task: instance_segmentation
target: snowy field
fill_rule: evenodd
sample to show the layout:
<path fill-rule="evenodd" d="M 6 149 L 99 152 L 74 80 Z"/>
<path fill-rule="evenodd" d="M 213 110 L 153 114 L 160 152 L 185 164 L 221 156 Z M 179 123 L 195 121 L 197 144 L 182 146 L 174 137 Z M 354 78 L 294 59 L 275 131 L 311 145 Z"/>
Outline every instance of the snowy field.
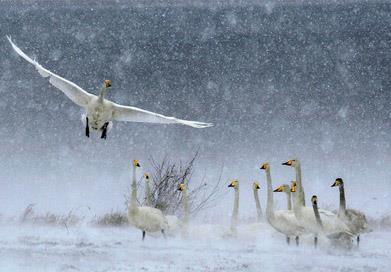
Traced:
<path fill-rule="evenodd" d="M 355 248 L 349 251 L 335 249 L 324 245 L 314 250 L 309 236 L 299 248 L 292 244 L 288 247 L 285 243 L 285 238 L 266 226 L 243 226 L 239 229 L 237 238 L 224 237 L 222 227 L 202 226 L 192 229 L 190 238 L 186 239 L 169 237 L 165 240 L 160 237 L 148 237 L 142 243 L 140 231 L 130 228 L 111 228 L 77 227 L 71 228 L 4 225 L 0 227 L 0 271 L 7 271 L 345 271 L 391 271 L 391 232 L 383 231 L 375 231 L 362 236 L 362 241 L 359 249 Z"/>

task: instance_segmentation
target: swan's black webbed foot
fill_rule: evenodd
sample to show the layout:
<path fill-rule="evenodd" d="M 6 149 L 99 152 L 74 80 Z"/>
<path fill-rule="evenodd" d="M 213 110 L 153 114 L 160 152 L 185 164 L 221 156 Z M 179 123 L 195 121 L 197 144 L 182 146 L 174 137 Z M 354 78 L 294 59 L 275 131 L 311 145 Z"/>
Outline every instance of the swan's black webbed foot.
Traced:
<path fill-rule="evenodd" d="M 161 232 L 164 238 L 165 239 L 166 239 L 165 230 L 163 229 L 162 228 Z"/>
<path fill-rule="evenodd" d="M 146 233 L 143 229 L 142 234 L 142 241 L 144 241 Z"/>
<path fill-rule="evenodd" d="M 86 119 L 86 124 L 85 133 L 86 137 L 89 137 L 89 121 L 87 116 Z"/>
<path fill-rule="evenodd" d="M 295 238 L 296 246 L 299 246 L 299 236 L 296 236 Z"/>
<path fill-rule="evenodd" d="M 103 126 L 102 128 L 102 132 L 101 139 L 106 139 L 107 135 L 107 128 L 109 124 L 107 121 Z"/>
<path fill-rule="evenodd" d="M 358 235 L 357 238 L 357 246 L 359 246 L 360 242 L 360 235 Z"/>
<path fill-rule="evenodd" d="M 318 237 L 316 235 L 314 238 L 314 247 L 317 248 L 318 241 Z"/>
<path fill-rule="evenodd" d="M 287 235 L 286 240 L 286 241 L 289 246 L 290 242 L 290 237 L 288 236 Z"/>

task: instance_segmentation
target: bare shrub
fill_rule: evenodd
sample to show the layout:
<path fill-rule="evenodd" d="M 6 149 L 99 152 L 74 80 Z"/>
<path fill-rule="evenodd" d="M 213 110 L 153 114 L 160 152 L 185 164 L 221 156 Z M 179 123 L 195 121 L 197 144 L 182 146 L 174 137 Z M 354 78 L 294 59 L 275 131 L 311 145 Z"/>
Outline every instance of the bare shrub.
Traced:
<path fill-rule="evenodd" d="M 206 182 L 205 176 L 199 180 L 193 180 L 194 168 L 195 163 L 199 153 L 196 153 L 188 162 L 175 162 L 171 160 L 166 156 L 160 162 L 150 157 L 149 162 L 152 168 L 150 175 L 151 197 L 152 206 L 161 210 L 165 214 L 178 214 L 178 211 L 182 212 L 183 194 L 177 190 L 179 184 L 183 182 L 186 183 L 187 187 L 189 206 L 190 212 L 193 216 L 210 205 L 221 196 L 219 188 L 221 184 L 221 179 L 222 169 L 218 179 L 212 183 Z M 140 195 L 140 190 L 138 190 L 139 194 L 139 198 L 138 203 L 145 205 L 146 200 L 144 195 Z M 138 188 L 144 187 L 144 183 L 141 178 L 138 182 Z M 126 205 L 130 204 L 129 193 L 125 195 Z"/>
<path fill-rule="evenodd" d="M 119 211 L 115 212 L 112 211 L 112 212 L 104 214 L 103 216 L 98 217 L 91 222 L 93 225 L 100 226 L 121 226 L 129 224 L 128 223 L 127 213 L 117 212 Z"/>

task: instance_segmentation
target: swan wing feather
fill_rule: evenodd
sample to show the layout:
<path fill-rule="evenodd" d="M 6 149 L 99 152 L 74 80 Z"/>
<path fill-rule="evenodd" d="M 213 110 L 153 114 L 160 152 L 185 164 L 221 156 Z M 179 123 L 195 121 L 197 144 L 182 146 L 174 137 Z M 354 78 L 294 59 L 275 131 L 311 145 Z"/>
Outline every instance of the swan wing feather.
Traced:
<path fill-rule="evenodd" d="M 184 120 L 173 117 L 164 116 L 164 115 L 145 110 L 136 107 L 119 105 L 120 104 L 113 103 L 113 119 L 119 121 L 139 122 L 156 123 L 171 124 L 175 123 L 190 126 L 196 128 L 204 128 L 213 126 L 214 124 L 201 122 Z"/>
<path fill-rule="evenodd" d="M 90 101 L 95 95 L 90 94 L 74 83 L 68 80 L 63 78 L 41 66 L 39 63 L 32 59 L 27 55 L 19 48 L 14 44 L 8 35 L 7 38 L 15 52 L 25 60 L 33 65 L 42 77 L 46 78 L 49 77 L 49 82 L 54 86 L 59 89 L 71 100 L 78 105 L 82 107 L 86 107 Z"/>

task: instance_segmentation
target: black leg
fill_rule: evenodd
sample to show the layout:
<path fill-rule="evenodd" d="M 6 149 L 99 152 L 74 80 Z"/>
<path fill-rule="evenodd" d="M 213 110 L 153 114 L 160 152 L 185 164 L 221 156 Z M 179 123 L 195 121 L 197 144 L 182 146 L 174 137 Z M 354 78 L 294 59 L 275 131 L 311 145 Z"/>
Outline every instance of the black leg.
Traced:
<path fill-rule="evenodd" d="M 295 238 L 296 246 L 299 246 L 299 236 L 296 236 Z"/>
<path fill-rule="evenodd" d="M 102 133 L 101 137 L 102 139 L 106 139 L 107 135 L 107 128 L 109 123 L 107 122 L 103 125 L 102 129 Z"/>
<path fill-rule="evenodd" d="M 165 239 L 166 239 L 165 230 L 163 229 L 162 228 L 161 232 L 164 238 Z"/>
<path fill-rule="evenodd" d="M 142 233 L 142 241 L 144 241 L 146 232 L 143 230 Z"/>
<path fill-rule="evenodd" d="M 358 235 L 357 238 L 357 246 L 359 246 L 360 240 L 360 235 Z"/>
<path fill-rule="evenodd" d="M 316 235 L 314 238 L 314 247 L 317 248 L 318 241 L 318 237 Z"/>
<path fill-rule="evenodd" d="M 288 236 L 287 235 L 286 240 L 286 241 L 289 246 L 290 242 L 290 237 Z"/>
<path fill-rule="evenodd" d="M 86 124 L 85 133 L 88 138 L 89 136 L 89 121 L 87 116 L 86 119 Z"/>

